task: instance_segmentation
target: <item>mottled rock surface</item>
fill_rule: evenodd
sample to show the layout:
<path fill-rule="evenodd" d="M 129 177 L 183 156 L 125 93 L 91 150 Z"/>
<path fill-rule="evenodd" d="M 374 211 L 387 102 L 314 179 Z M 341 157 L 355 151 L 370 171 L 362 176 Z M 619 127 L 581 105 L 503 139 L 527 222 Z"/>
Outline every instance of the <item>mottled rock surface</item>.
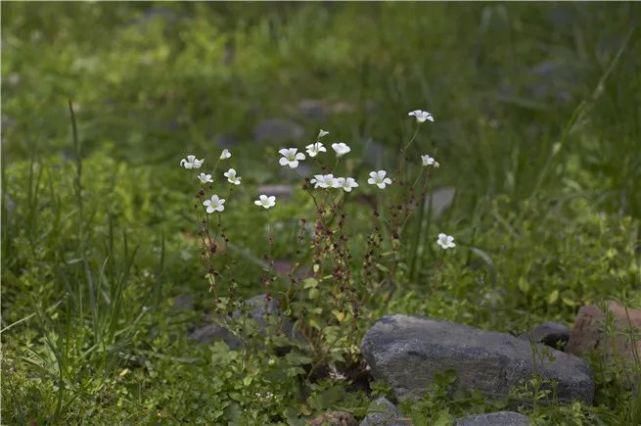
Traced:
<path fill-rule="evenodd" d="M 449 370 L 457 373 L 457 385 L 462 389 L 480 391 L 488 397 L 498 399 L 506 397 L 511 389 L 538 375 L 547 380 L 556 382 L 556 391 L 559 402 L 580 400 L 591 404 L 594 394 L 594 382 L 588 365 L 581 359 L 539 344 L 533 344 L 508 334 L 481 330 L 458 324 L 404 315 L 394 315 L 381 318 L 366 334 L 361 345 L 362 353 L 370 366 L 373 376 L 388 383 L 399 398 L 421 397 L 433 382 L 435 375 Z"/>
<path fill-rule="evenodd" d="M 467 416 L 456 420 L 455 426 L 528 426 L 531 424 L 528 417 L 516 412 L 506 411 L 502 411 L 500 412 L 490 413 L 477 415 Z"/>

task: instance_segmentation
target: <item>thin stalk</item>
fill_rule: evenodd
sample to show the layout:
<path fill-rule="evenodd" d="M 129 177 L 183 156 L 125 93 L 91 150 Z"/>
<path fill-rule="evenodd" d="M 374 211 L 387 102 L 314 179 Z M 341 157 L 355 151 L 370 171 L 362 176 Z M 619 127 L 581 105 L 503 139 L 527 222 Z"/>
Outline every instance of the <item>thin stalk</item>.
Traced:
<path fill-rule="evenodd" d="M 410 280 L 415 280 L 415 276 L 419 261 L 418 262 L 419 254 L 419 247 L 422 240 L 423 230 L 423 225 L 426 208 L 429 210 L 428 215 L 428 230 L 431 217 L 431 198 L 428 203 L 429 196 L 423 194 L 418 219 L 418 229 L 416 233 L 415 231 L 415 236 L 412 248 L 412 255 L 410 267 Z"/>

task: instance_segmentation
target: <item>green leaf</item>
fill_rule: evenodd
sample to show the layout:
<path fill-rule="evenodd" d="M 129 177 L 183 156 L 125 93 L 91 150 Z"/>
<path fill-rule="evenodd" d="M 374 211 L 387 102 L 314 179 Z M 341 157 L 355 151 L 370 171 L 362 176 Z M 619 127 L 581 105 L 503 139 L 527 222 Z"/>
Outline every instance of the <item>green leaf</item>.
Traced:
<path fill-rule="evenodd" d="M 318 285 L 318 281 L 315 279 L 310 277 L 303 280 L 303 288 L 305 289 L 316 288 Z"/>
<path fill-rule="evenodd" d="M 530 285 L 528 281 L 523 277 L 521 275 L 518 280 L 518 288 L 524 293 L 528 293 L 530 289 Z"/>
<path fill-rule="evenodd" d="M 301 353 L 297 352 L 290 352 L 285 356 L 285 360 L 286 360 L 288 364 L 294 366 L 307 365 L 312 363 L 312 358 Z"/>

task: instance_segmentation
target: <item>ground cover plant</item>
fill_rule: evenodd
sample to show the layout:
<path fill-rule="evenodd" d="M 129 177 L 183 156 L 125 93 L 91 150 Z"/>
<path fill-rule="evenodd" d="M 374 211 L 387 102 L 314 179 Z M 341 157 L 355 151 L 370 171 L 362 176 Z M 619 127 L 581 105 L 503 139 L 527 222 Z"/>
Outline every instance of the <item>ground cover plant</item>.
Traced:
<path fill-rule="evenodd" d="M 386 4 L 32 3 L 2 2 L 2 421 L 7 424 L 301 424 L 328 410 L 348 411 L 360 419 L 375 396 L 392 396 L 387 384 L 371 380 L 359 349 L 363 334 L 381 316 L 392 313 L 423 315 L 517 335 L 548 319 L 571 324 L 580 306 L 615 299 L 633 308 L 641 308 L 641 13 L 637 4 Z M 543 404 L 545 389 L 535 380 L 515 392 L 530 402 L 517 407 L 536 424 L 632 425 L 641 423 L 641 399 L 628 382 L 640 368 L 591 361 L 597 387 L 594 404 Z M 455 378 L 444 374 L 419 402 L 399 404 L 415 425 L 450 424 L 456 417 L 506 408 L 508 403 L 449 391 Z M 212 322 L 226 326 L 236 339 L 200 343 L 193 332 Z M 279 312 L 252 320 L 253 306 L 244 302 L 255 295 L 266 312 L 275 301 Z"/>

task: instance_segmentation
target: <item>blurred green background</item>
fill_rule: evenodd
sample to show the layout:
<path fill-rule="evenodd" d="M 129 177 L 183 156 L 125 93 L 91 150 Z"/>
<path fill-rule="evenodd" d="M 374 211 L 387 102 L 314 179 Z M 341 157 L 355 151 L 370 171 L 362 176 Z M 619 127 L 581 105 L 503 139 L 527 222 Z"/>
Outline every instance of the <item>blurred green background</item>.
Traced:
<path fill-rule="evenodd" d="M 90 420 L 94 424 L 216 423 L 263 424 L 288 421 L 343 404 L 357 413 L 367 405 L 364 397 L 322 387 L 301 391 L 288 376 L 275 380 L 272 373 L 294 366 L 272 365 L 268 358 L 241 359 L 222 348 L 194 345 L 185 334 L 211 307 L 192 233 L 192 184 L 177 164 L 189 152 L 214 162 L 223 147 L 232 149 L 234 165 L 248 186 L 294 182 L 300 176 L 278 170 L 276 151 L 283 146 L 305 147 L 322 127 L 352 146 L 355 173 L 394 165 L 399 148 L 413 133 L 407 112 L 422 107 L 437 118 L 419 134 L 418 148 L 437 154 L 441 165 L 433 185 L 456 188 L 455 201 L 436 224 L 478 251 L 460 251 L 448 267 L 424 270 L 374 313 L 411 312 L 517 332 L 544 318 L 570 322 L 580 304 L 617 297 L 637 307 L 641 304 L 639 257 L 641 204 L 641 8 L 638 3 L 178 3 L 166 2 L 112 3 L 2 2 L 2 269 L 3 415 L 12 424 Z M 264 216 L 254 210 L 248 194 L 228 209 L 230 238 L 237 244 L 233 266 L 242 294 L 259 293 L 260 266 L 254 260 L 262 255 Z M 630 418 L 625 398 L 611 388 L 610 373 L 603 373 L 598 408 L 574 407 L 572 415 L 612 424 Z M 296 241 L 296 219 L 309 211 L 309 203 L 296 195 L 269 219 L 289 229 L 275 245 L 278 257 L 288 258 Z M 185 294 L 196 295 L 195 309 L 176 313 L 172 298 Z M 68 101 L 75 109 L 80 145 L 73 145 Z M 567 408 L 538 413 L 545 420 L 571 418 Z M 255 393 L 270 391 L 278 396 L 256 406 Z M 439 410 L 470 410 L 441 401 Z M 222 379 L 212 379 L 221 368 L 234 372 Z M 244 382 L 249 367 L 255 381 Z"/>
<path fill-rule="evenodd" d="M 405 112 L 420 107 L 433 111 L 439 123 L 430 133 L 443 155 L 455 160 L 463 188 L 477 194 L 506 193 L 519 197 L 529 196 L 538 183 L 537 174 L 547 162 L 552 145 L 570 130 L 562 155 L 571 155 L 580 144 L 580 165 L 595 173 L 601 189 L 611 190 L 612 201 L 625 197 L 630 202 L 624 207 L 639 214 L 639 199 L 630 195 L 639 167 L 628 158 L 638 147 L 639 98 L 638 7 L 635 3 L 549 5 L 385 3 L 378 4 L 142 3 L 115 4 L 105 3 L 7 3 L 3 10 L 3 127 L 6 161 L 25 159 L 34 154 L 66 153 L 70 146 L 67 98 L 76 102 L 84 155 L 106 148 L 112 158 L 137 166 L 168 164 L 188 151 L 208 152 L 226 144 L 256 155 L 238 157 L 245 161 L 262 155 L 270 134 L 279 144 L 311 139 L 321 124 L 362 151 L 369 140 L 394 149 L 409 130 Z M 553 181 L 563 178 L 550 166 L 544 179 Z M 582 102 L 586 104 L 576 120 L 567 125 Z M 579 130 L 593 137 L 577 138 Z"/>

